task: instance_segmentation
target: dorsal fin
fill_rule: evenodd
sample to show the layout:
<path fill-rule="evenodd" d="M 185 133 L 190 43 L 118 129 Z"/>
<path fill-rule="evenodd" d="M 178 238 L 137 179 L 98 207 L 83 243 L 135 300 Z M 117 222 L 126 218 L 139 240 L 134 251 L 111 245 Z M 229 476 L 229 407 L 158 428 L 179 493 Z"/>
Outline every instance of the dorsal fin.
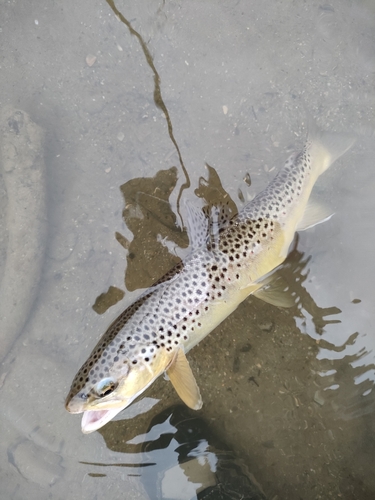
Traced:
<path fill-rule="evenodd" d="M 216 204 L 204 207 L 203 210 L 205 212 L 209 222 L 209 240 L 212 242 L 217 242 L 219 233 L 226 228 L 230 221 L 233 217 L 235 215 L 231 209 L 228 203 L 220 202 Z"/>
<path fill-rule="evenodd" d="M 220 203 L 213 205 L 207 205 L 202 208 L 195 206 L 189 201 L 185 201 L 185 206 L 187 214 L 187 218 L 188 234 L 190 239 L 190 243 L 193 250 L 206 245 L 210 242 L 217 242 L 218 236 L 221 230 L 225 229 L 233 215 L 234 215 L 228 203 Z"/>
<path fill-rule="evenodd" d="M 186 200 L 185 205 L 187 216 L 188 235 L 190 240 L 190 245 L 192 248 L 194 250 L 203 246 L 207 245 L 209 230 L 209 222 L 208 218 L 204 212 L 201 208 L 194 205 L 188 200 Z"/>

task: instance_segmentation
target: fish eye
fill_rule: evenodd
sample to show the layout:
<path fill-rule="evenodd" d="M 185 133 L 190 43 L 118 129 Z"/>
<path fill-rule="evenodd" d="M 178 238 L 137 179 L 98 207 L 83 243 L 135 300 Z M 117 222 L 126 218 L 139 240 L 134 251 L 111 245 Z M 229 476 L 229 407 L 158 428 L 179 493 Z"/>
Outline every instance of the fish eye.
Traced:
<path fill-rule="evenodd" d="M 102 398 L 110 394 L 114 391 L 118 384 L 111 378 L 108 378 L 108 377 L 103 379 L 97 383 L 93 390 L 96 396 Z"/>

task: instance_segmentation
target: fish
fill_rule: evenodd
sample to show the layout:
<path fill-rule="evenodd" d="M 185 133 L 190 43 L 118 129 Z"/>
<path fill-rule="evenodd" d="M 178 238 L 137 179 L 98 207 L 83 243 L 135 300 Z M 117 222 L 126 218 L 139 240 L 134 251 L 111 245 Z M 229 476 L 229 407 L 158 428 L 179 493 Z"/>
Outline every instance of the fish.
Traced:
<path fill-rule="evenodd" d="M 285 259 L 296 232 L 307 229 L 330 218 L 329 210 L 310 197 L 313 186 L 318 178 L 330 165 L 350 148 L 354 141 L 353 137 L 319 130 L 315 125 L 310 125 L 306 142 L 301 151 L 292 154 L 268 186 L 234 216 L 229 217 L 225 204 L 214 206 L 208 214 L 186 202 L 186 208 L 192 252 L 154 285 L 145 291 L 112 322 L 74 378 L 64 406 L 72 414 L 83 414 L 81 423 L 82 433 L 90 433 L 102 427 L 136 399 L 162 374 L 166 374 L 180 398 L 190 408 L 197 410 L 203 405 L 199 387 L 185 355 L 226 318 L 251 294 L 274 305 L 289 307 L 288 299 L 272 287 L 272 273 Z"/>

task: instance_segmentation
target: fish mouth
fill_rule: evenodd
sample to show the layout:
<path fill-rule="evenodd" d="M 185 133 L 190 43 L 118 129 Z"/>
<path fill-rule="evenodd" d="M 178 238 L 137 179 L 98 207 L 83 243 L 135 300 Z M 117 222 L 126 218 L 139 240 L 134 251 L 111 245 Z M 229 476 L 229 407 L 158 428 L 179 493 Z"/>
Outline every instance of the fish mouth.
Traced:
<path fill-rule="evenodd" d="M 114 408 L 106 410 L 88 410 L 84 411 L 81 423 L 81 429 L 84 434 L 88 434 L 97 430 L 103 426 L 111 420 L 127 406 L 126 404 L 119 408 Z"/>

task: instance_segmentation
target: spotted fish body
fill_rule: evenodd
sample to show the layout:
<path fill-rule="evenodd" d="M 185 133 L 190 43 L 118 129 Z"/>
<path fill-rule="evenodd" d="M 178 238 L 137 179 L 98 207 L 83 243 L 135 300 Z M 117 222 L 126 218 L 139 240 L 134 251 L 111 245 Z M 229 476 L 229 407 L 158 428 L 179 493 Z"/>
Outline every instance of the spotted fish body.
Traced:
<path fill-rule="evenodd" d="M 314 131 L 310 136 L 302 152 L 292 155 L 269 186 L 244 207 L 241 212 L 200 243 L 188 258 L 169 272 L 160 282 L 148 290 L 112 323 L 74 379 L 66 403 L 66 409 L 72 413 L 83 413 L 82 430 L 87 433 L 100 428 L 142 393 L 160 375 L 166 371 L 179 396 L 191 407 L 197 409 L 202 405 L 199 391 L 185 354 L 226 318 L 248 295 L 260 293 L 264 284 L 261 279 L 283 262 L 296 231 L 310 226 L 325 218 L 320 210 L 310 210 L 307 204 L 316 179 L 330 164 L 350 147 L 352 141 L 337 135 Z"/>

